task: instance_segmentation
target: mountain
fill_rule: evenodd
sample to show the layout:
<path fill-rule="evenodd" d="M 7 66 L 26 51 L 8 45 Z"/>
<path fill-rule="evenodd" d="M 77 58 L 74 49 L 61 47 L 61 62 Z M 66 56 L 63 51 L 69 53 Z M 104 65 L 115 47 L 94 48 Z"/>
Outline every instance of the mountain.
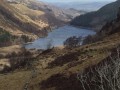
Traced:
<path fill-rule="evenodd" d="M 119 7 L 117 15 L 115 16 L 117 16 L 116 19 L 112 20 L 113 21 L 108 22 L 103 26 L 101 30 L 96 33 L 96 35 L 91 35 L 93 36 L 90 35 L 85 38 L 83 42 L 84 46 L 86 44 L 94 43 L 102 40 L 107 37 L 108 38 L 112 36 L 114 36 L 116 37 L 111 37 L 114 38 L 116 38 L 116 40 L 118 36 L 117 37 L 115 35 L 118 35 L 120 34 L 120 9 Z M 111 41 L 113 40 L 111 39 L 110 39 Z"/>
<path fill-rule="evenodd" d="M 40 1 L 34 0 L 8 0 L 9 2 L 13 2 L 20 3 L 24 4 L 28 7 L 35 10 L 40 10 L 45 12 L 47 16 L 51 16 L 51 15 L 62 21 L 65 21 L 66 22 L 71 20 L 71 17 L 73 17 L 75 13 L 78 13 L 78 12 L 73 11 L 75 12 L 74 14 L 69 12 L 68 10 L 62 9 L 58 7 L 56 6 L 58 5 L 53 5 L 49 3 L 45 3 Z M 81 14 L 79 11 L 79 15 Z"/>
<path fill-rule="evenodd" d="M 120 0 L 115 1 L 117 2 L 113 2 L 104 6 L 97 11 L 91 12 L 77 17 L 70 23 L 73 25 L 75 25 L 84 27 L 88 27 L 93 28 L 97 30 L 100 30 L 101 29 L 103 25 L 105 25 L 106 22 L 110 22 L 112 20 L 116 18 L 117 13 L 118 9 L 120 6 Z"/>
<path fill-rule="evenodd" d="M 56 5 L 59 7 L 69 9 L 69 8 L 73 8 L 77 10 L 80 10 L 88 12 L 93 11 L 95 11 L 99 9 L 103 6 L 109 3 L 110 3 L 110 1 L 106 1 L 98 2 L 100 1 L 94 2 L 77 2 L 73 1 L 75 2 L 56 2 L 51 4 Z"/>
<path fill-rule="evenodd" d="M 51 27 L 58 27 L 64 25 L 69 21 L 70 21 L 72 16 L 71 16 L 69 12 L 66 14 L 64 13 L 65 11 L 52 5 L 46 4 L 42 2 L 35 0 L 1 0 L 0 3 L 0 28 L 8 32 L 12 35 L 18 36 L 25 35 L 33 39 L 40 37 L 46 36 L 49 29 L 50 31 Z"/>
<path fill-rule="evenodd" d="M 111 22 L 106 23 L 106 25 L 104 25 L 100 31 L 101 32 L 98 32 L 99 35 L 104 36 L 104 37 L 109 36 L 113 34 L 118 33 L 120 32 L 120 7 L 117 15 L 117 18 L 116 19 L 111 21 Z"/>
<path fill-rule="evenodd" d="M 52 6 L 49 4 L 45 3 L 35 0 L 8 0 L 9 4 L 18 9 L 19 9 L 22 13 L 25 8 L 23 8 L 25 7 L 29 8 L 27 9 L 38 11 L 44 12 L 44 14 L 40 16 L 36 16 L 35 15 L 35 13 L 33 17 L 33 13 L 32 12 L 29 16 L 34 19 L 35 19 L 35 17 L 39 18 L 41 20 L 48 22 L 50 26 L 60 26 L 65 24 L 65 22 L 67 22 L 68 17 L 67 16 L 65 17 L 61 9 L 54 6 Z M 60 18 L 57 17 L 61 16 L 61 21 Z M 22 8 L 23 5 L 24 7 Z M 27 11 L 26 9 L 25 12 Z M 62 20 L 63 17 L 63 22 Z"/>
<path fill-rule="evenodd" d="M 44 20 L 40 19 L 44 16 L 45 13 L 42 11 L 38 11 L 30 9 L 24 5 L 22 4 L 12 4 L 11 2 L 11 4 L 5 1 L 5 0 L 1 0 L 3 1 L 0 1 L 0 28 L 2 28 L 6 31 L 11 33 L 10 34 L 18 36 L 25 35 L 27 35 L 32 38 L 37 38 L 39 36 L 44 36 L 45 32 L 45 29 L 43 28 L 48 28 L 49 26 L 49 25 L 48 21 L 43 19 Z"/>

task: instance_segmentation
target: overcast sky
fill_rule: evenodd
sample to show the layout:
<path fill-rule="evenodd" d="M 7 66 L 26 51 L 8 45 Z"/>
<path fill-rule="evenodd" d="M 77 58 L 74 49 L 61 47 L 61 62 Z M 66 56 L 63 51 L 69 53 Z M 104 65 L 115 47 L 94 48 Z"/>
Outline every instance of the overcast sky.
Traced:
<path fill-rule="evenodd" d="M 115 0 L 39 0 L 39 1 L 52 2 L 93 2 L 106 1 L 117 1 Z"/>

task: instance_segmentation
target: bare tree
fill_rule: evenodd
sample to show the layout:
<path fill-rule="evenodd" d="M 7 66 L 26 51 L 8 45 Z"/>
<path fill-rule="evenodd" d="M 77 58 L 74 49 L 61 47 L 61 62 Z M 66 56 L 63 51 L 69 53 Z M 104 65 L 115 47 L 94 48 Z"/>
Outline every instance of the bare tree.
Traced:
<path fill-rule="evenodd" d="M 81 86 L 81 90 L 120 90 L 120 56 L 118 55 L 120 55 L 119 51 L 120 53 L 119 49 L 117 49 L 117 53 L 116 57 L 112 56 L 109 57 L 112 59 L 103 62 L 102 64 L 98 65 L 93 68 L 90 68 L 87 72 L 83 72 L 83 73 L 77 75 L 78 80 L 79 79 Z"/>
<path fill-rule="evenodd" d="M 51 49 L 53 46 L 53 40 L 51 39 L 47 42 L 46 49 Z"/>

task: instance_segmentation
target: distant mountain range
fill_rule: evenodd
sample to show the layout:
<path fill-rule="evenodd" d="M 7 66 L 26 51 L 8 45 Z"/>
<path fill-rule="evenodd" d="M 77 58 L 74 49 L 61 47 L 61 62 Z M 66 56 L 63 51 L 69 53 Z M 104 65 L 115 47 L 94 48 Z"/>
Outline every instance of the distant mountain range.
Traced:
<path fill-rule="evenodd" d="M 73 8 L 78 10 L 87 11 L 87 12 L 91 11 L 95 11 L 102 7 L 103 6 L 111 2 L 109 1 L 104 1 L 100 2 L 96 1 L 97 2 L 81 2 L 83 3 L 79 2 L 66 2 L 68 3 L 64 2 L 57 2 L 52 4 L 55 5 L 59 7 L 68 9 L 69 8 Z"/>
<path fill-rule="evenodd" d="M 104 6 L 97 11 L 91 12 L 77 17 L 73 20 L 72 20 L 71 24 L 77 26 L 88 27 L 92 28 L 96 30 L 100 30 L 104 24 L 105 25 L 108 21 L 109 22 L 114 19 L 115 19 L 118 11 L 118 9 L 120 6 L 120 0 L 115 1 L 117 2 L 113 2 Z"/>

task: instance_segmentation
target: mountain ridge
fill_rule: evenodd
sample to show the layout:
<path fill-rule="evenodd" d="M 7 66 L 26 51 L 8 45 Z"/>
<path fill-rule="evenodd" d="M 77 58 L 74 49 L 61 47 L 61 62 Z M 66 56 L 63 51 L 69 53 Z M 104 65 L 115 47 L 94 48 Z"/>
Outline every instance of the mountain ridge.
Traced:
<path fill-rule="evenodd" d="M 78 26 L 89 27 L 94 29 L 98 31 L 99 30 L 101 29 L 103 25 L 104 25 L 108 22 L 109 22 L 117 17 L 116 14 L 117 16 L 118 9 L 120 6 L 120 1 L 118 0 L 116 1 L 111 3 L 104 6 L 97 11 L 91 12 L 77 17 L 70 23 L 73 25 Z"/>

